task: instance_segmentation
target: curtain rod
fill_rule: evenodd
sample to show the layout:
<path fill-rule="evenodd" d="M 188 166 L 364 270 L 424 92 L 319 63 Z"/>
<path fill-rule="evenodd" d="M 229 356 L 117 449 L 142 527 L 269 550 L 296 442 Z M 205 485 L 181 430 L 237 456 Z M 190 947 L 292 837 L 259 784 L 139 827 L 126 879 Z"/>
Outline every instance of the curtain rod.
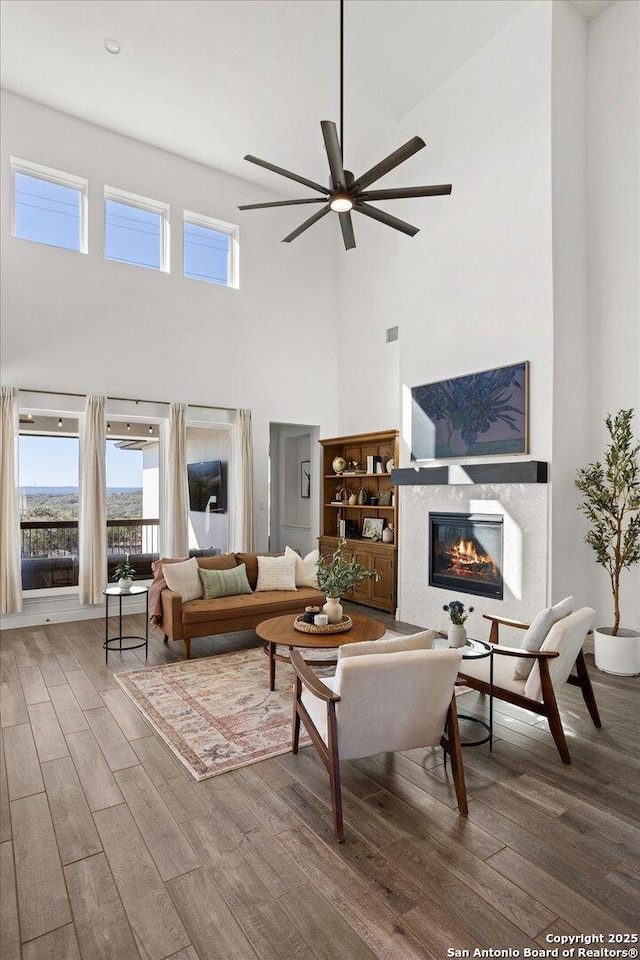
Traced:
<path fill-rule="evenodd" d="M 59 391 L 25 388 L 19 388 L 20 392 L 56 396 L 63 396 L 85 398 L 86 394 L 68 391 L 63 392 Z M 139 398 L 138 399 L 121 397 L 107 396 L 106 399 L 115 401 L 136 403 L 147 403 L 161 405 L 170 405 L 170 401 L 158 401 Z M 195 409 L 216 410 L 235 412 L 237 408 L 225 406 L 214 406 L 188 403 L 188 406 Z"/>

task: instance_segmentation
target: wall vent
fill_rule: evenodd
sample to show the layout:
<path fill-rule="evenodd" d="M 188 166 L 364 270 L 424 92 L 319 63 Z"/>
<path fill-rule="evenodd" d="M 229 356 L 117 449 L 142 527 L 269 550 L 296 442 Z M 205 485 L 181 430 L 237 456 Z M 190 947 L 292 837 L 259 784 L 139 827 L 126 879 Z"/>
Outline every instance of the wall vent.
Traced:
<path fill-rule="evenodd" d="M 399 335 L 398 330 L 398 325 L 386 329 L 386 342 L 390 343 L 398 340 Z"/>

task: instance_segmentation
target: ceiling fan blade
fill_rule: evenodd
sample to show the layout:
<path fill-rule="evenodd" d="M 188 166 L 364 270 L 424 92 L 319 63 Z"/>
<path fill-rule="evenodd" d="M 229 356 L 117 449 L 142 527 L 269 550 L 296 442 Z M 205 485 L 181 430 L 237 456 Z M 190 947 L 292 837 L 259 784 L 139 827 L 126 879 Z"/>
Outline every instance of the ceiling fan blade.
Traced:
<path fill-rule="evenodd" d="M 329 212 L 331 208 L 327 205 L 304 222 L 290 234 L 284 238 L 282 242 L 290 242 L 296 238 Z"/>
<path fill-rule="evenodd" d="M 342 153 L 335 123 L 331 121 L 321 121 L 321 126 L 332 179 L 334 186 L 337 191 L 344 191 L 346 187 L 346 182 L 343 165 Z"/>
<path fill-rule="evenodd" d="M 257 165 L 309 187 L 326 195 L 330 195 L 331 191 L 325 187 L 287 170 L 251 155 L 246 155 L 244 159 Z"/>
<path fill-rule="evenodd" d="M 239 210 L 246 210 L 266 208 L 279 207 L 293 205 L 319 203 L 326 203 L 326 197 L 321 197 L 319 198 L 308 198 L 296 200 L 292 200 L 260 203 L 241 205 L 237 206 Z"/>
<path fill-rule="evenodd" d="M 359 212 L 369 217 L 385 224 L 410 236 L 414 236 L 420 229 L 398 218 L 392 216 L 383 211 L 364 203 L 357 203 L 354 209 Z"/>
<path fill-rule="evenodd" d="M 338 214 L 345 248 L 347 250 L 356 248 L 356 244 L 351 215 L 351 212 L 343 212 Z"/>
<path fill-rule="evenodd" d="M 411 139 L 391 154 L 362 175 L 354 182 L 351 189 L 354 193 L 362 190 L 375 181 L 379 179 L 412 156 L 427 145 L 421 138 L 416 136 Z"/>
<path fill-rule="evenodd" d="M 358 195 L 358 199 L 371 200 L 383 200 L 424 197 L 444 195 L 449 195 L 452 191 L 452 184 L 446 185 L 439 185 L 416 187 L 397 188 L 393 189 L 368 191 L 363 192 Z"/>

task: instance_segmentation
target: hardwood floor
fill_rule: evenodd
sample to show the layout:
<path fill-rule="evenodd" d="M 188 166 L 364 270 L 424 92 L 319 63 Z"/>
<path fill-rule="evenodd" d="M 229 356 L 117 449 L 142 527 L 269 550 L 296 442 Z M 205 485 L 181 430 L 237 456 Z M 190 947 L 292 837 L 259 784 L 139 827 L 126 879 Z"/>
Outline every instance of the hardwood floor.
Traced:
<path fill-rule="evenodd" d="M 0 849 L 1 909 L 0 957 L 5 960 L 332 960 L 444 960 L 449 949 L 550 947 L 545 934 L 634 932 L 638 930 L 640 879 L 638 680 L 599 674 L 587 658 L 604 727 L 595 730 L 577 688 L 566 686 L 559 699 L 573 764 L 562 765 L 544 719 L 496 700 L 494 751 L 486 746 L 464 750 L 469 820 L 458 817 L 450 768 L 444 769 L 441 750 L 423 749 L 342 764 L 346 843 L 333 842 L 327 776 L 311 748 L 196 783 L 115 684 L 113 674 L 143 667 L 142 650 L 111 656 L 104 667 L 102 619 L 9 631 L 0 634 L 2 724 Z M 258 643 L 253 632 L 193 641 L 193 656 L 206 656 Z M 180 660 L 181 647 L 151 636 L 149 664 Z M 473 692 L 464 695 L 464 713 L 486 714 L 484 698 Z M 140 633 L 142 620 L 127 616 L 127 633 Z M 391 628 L 407 633 L 414 629 L 381 616 Z"/>

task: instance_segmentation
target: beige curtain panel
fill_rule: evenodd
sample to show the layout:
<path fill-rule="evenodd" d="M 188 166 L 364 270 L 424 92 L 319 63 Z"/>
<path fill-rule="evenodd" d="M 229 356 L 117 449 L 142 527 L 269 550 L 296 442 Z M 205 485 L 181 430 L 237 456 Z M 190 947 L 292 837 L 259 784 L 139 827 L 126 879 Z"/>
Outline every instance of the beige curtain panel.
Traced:
<path fill-rule="evenodd" d="M 189 547 L 189 509 L 187 467 L 187 404 L 173 402 L 170 406 L 167 433 L 167 451 L 165 475 L 165 496 L 162 539 L 163 545 L 163 554 L 168 557 L 187 557 Z"/>
<path fill-rule="evenodd" d="M 19 496 L 18 458 L 17 452 L 19 424 L 18 405 L 18 392 L 16 388 L 8 387 L 0 387 L 0 515 L 2 519 L 0 525 L 0 611 L 3 615 L 18 613 L 22 610 Z"/>
<path fill-rule="evenodd" d="M 254 536 L 253 455 L 251 410 L 240 408 L 237 412 L 233 441 L 234 460 L 233 468 L 231 549 L 235 551 L 245 551 L 252 552 L 254 548 Z"/>
<path fill-rule="evenodd" d="M 104 397 L 87 395 L 85 412 L 81 427 L 80 444 L 79 556 L 79 600 L 82 605 L 103 603 L 104 599 L 102 593 L 107 584 L 106 472 L 106 425 Z"/>

